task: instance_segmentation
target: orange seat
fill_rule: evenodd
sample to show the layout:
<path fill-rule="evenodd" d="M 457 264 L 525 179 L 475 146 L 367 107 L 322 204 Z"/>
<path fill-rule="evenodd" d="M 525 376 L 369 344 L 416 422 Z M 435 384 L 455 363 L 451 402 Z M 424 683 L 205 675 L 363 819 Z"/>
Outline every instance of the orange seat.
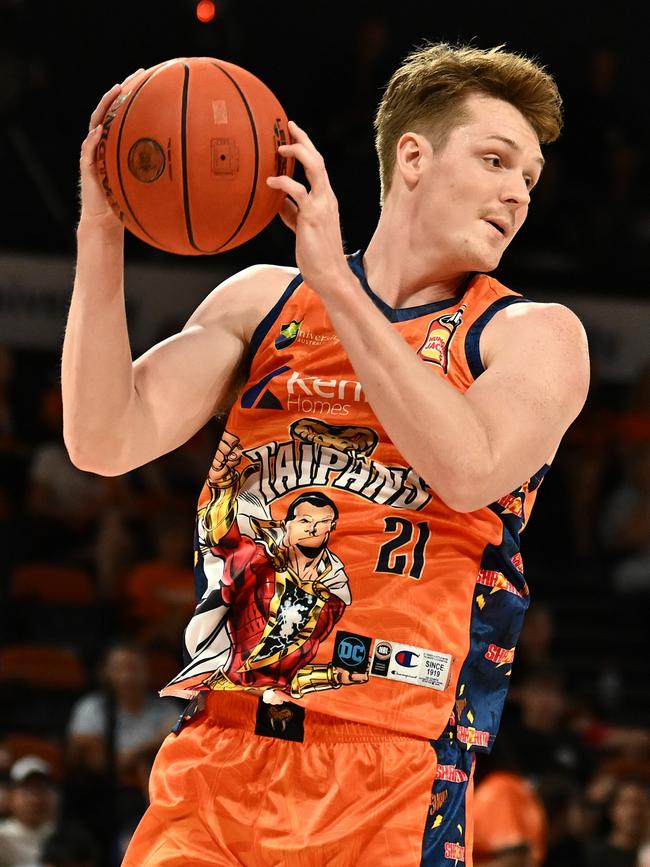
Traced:
<path fill-rule="evenodd" d="M 11 596 L 15 599 L 36 599 L 51 603 L 68 603 L 84 606 L 94 605 L 97 601 L 97 595 L 90 575 L 84 569 L 49 563 L 33 562 L 20 565 L 14 570 L 11 580 Z"/>
<path fill-rule="evenodd" d="M 0 648 L 0 684 L 18 683 L 49 690 L 81 691 L 86 685 L 86 676 L 82 665 L 74 652 L 70 649 L 53 645 L 27 644 L 23 645 L 11 645 Z"/>

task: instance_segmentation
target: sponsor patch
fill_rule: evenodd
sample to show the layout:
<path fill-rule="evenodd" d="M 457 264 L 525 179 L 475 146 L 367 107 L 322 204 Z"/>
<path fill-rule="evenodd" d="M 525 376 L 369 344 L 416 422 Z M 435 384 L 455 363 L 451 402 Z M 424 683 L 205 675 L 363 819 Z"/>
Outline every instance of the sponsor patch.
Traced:
<path fill-rule="evenodd" d="M 342 631 L 338 631 L 336 635 L 333 660 L 334 665 L 356 673 L 363 673 L 367 671 L 372 640 L 365 636 Z"/>
<path fill-rule="evenodd" d="M 451 655 L 414 646 L 401 644 L 378 639 L 375 643 L 370 674 L 390 679 L 443 691 L 449 685 L 452 659 Z"/>

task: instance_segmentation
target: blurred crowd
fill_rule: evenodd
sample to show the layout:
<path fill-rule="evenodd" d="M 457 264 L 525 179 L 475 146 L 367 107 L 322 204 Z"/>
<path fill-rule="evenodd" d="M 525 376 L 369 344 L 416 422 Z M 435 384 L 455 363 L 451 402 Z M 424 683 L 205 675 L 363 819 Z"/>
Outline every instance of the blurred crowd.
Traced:
<path fill-rule="evenodd" d="M 147 804 L 147 778 L 158 747 L 173 726 L 183 705 L 155 694 L 179 669 L 182 630 L 193 609 L 192 538 L 195 502 L 221 431 L 216 419 L 176 452 L 118 478 L 104 478 L 80 471 L 71 464 L 62 440 L 62 408 L 56 356 L 1 348 L 0 353 L 0 536 L 4 554 L 0 567 L 0 867 L 114 867 Z M 650 588 L 650 367 L 624 387 L 601 382 L 596 367 L 588 405 L 567 435 L 544 485 L 522 543 L 532 600 L 513 668 L 509 697 L 495 753 L 477 760 L 475 863 L 492 867 L 648 867 L 650 843 L 650 662 L 645 651 L 647 606 Z"/>

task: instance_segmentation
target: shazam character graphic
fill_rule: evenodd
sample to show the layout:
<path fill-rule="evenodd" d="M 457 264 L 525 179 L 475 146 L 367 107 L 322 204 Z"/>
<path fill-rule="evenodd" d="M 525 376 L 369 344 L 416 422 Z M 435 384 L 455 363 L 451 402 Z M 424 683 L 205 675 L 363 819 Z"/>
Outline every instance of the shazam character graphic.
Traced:
<path fill-rule="evenodd" d="M 352 600 L 344 565 L 327 546 L 339 516 L 336 504 L 326 495 L 313 491 L 300 494 L 290 503 L 283 521 L 247 516 L 252 535 L 243 533 L 237 520 L 241 477 L 236 468 L 242 457 L 238 438 L 225 431 L 207 477 L 210 499 L 198 512 L 199 545 L 206 574 L 217 569 L 220 579 L 207 582 L 214 586 L 197 607 L 196 615 L 210 611 L 213 619 L 218 608 L 217 627 L 200 643 L 213 646 L 213 673 L 203 684 L 211 689 L 242 690 L 263 694 L 266 702 L 277 703 L 312 692 L 366 682 L 368 674 L 353 673 L 329 663 L 311 663 L 321 643 L 331 632 Z"/>

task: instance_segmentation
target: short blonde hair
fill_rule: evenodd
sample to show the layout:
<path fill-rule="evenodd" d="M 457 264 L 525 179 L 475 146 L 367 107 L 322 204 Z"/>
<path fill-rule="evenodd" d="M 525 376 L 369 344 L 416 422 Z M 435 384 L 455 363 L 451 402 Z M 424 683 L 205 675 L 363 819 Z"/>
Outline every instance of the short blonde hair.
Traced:
<path fill-rule="evenodd" d="M 460 105 L 470 93 L 482 93 L 507 101 L 520 111 L 533 128 L 541 144 L 551 143 L 559 137 L 562 125 L 562 101 L 554 79 L 534 60 L 503 50 L 504 46 L 482 49 L 464 45 L 452 46 L 446 43 L 429 44 L 409 54 L 390 79 L 378 108 L 375 120 L 375 144 L 379 160 L 382 204 L 390 189 L 396 158 L 397 143 L 404 132 L 411 131 L 427 135 L 435 150 L 443 147 L 452 129 L 469 118 Z"/>

